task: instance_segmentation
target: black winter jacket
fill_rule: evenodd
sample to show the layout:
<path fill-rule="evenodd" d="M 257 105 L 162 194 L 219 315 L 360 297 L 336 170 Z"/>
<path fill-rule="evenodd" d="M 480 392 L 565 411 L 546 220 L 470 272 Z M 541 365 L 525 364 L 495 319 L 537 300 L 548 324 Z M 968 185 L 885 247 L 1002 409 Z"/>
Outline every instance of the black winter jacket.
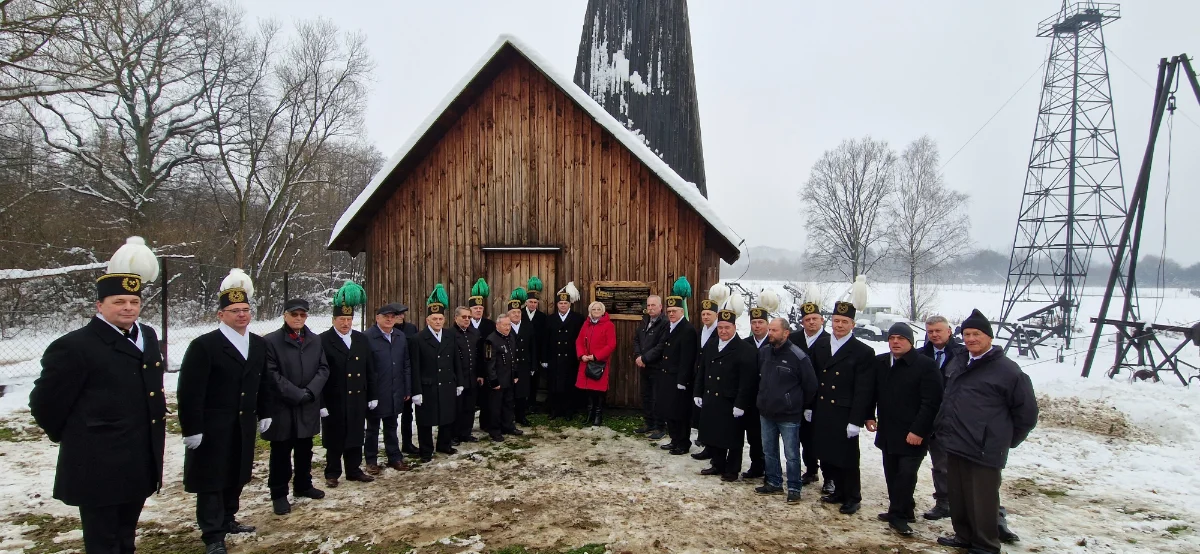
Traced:
<path fill-rule="evenodd" d="M 800 422 L 803 418 L 803 413 L 807 406 L 811 406 L 816 395 L 818 385 L 814 369 L 809 359 L 798 346 L 789 341 L 778 348 L 766 343 L 758 351 L 758 358 L 760 377 L 756 403 L 761 417 L 778 422 Z"/>
<path fill-rule="evenodd" d="M 1015 362 L 1007 358 L 1000 347 L 995 346 L 973 364 L 958 362 L 951 371 L 940 411 L 935 424 L 935 436 L 946 451 L 986 466 L 1001 469 L 1005 467 L 1009 450 L 1022 443 L 1037 423 L 1038 409 L 1035 395 L 1030 379 Z"/>

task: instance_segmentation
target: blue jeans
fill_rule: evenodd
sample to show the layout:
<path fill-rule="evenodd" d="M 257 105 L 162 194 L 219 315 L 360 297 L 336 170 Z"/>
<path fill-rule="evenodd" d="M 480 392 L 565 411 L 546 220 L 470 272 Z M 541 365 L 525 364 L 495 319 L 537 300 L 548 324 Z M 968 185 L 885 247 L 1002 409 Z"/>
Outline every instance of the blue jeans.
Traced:
<path fill-rule="evenodd" d="M 782 487 L 782 479 L 779 448 L 780 437 L 782 437 L 787 468 L 787 491 L 792 492 L 800 492 L 802 487 L 799 431 L 801 423 L 797 422 L 777 422 L 760 416 L 760 422 L 764 455 L 766 484 L 769 486 Z"/>

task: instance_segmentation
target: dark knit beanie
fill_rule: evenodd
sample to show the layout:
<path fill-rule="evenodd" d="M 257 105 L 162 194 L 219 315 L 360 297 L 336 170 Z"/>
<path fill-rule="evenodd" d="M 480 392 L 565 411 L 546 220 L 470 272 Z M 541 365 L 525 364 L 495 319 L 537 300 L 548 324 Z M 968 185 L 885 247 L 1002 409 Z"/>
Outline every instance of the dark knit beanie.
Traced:
<path fill-rule="evenodd" d="M 909 341 L 911 345 L 915 345 L 915 337 L 912 328 L 907 324 L 903 322 L 897 322 L 892 325 L 888 331 L 888 337 L 899 335 Z"/>
<path fill-rule="evenodd" d="M 962 321 L 961 327 L 964 331 L 967 329 L 976 329 L 983 332 L 990 337 L 994 338 L 992 327 L 989 321 L 978 309 L 974 309 L 969 317 Z"/>

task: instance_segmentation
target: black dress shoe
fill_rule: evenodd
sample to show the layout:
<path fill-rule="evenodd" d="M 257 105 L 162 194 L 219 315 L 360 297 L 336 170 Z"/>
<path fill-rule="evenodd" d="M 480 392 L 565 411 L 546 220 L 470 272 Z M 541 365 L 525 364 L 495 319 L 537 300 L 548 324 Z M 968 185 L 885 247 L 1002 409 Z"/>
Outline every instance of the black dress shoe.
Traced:
<path fill-rule="evenodd" d="M 419 458 L 422 463 L 430 463 L 433 457 L 432 455 L 423 455 Z"/>
<path fill-rule="evenodd" d="M 784 490 L 782 487 L 769 485 L 764 484 L 755 488 L 754 492 L 761 495 L 773 495 L 784 494 Z"/>
<path fill-rule="evenodd" d="M 826 494 L 834 494 L 836 490 L 836 487 L 833 481 L 826 480 L 822 487 L 822 492 Z"/>
<path fill-rule="evenodd" d="M 795 504 L 801 501 L 801 491 L 787 491 L 786 502 L 789 504 Z"/>
<path fill-rule="evenodd" d="M 817 473 L 813 472 L 811 473 L 806 473 L 802 475 L 802 484 L 805 485 L 811 484 L 817 482 L 819 479 Z"/>
<path fill-rule="evenodd" d="M 665 444 L 659 445 L 659 448 L 663 450 L 671 450 L 675 449 L 675 445 L 668 443 L 669 444 Z"/>
<path fill-rule="evenodd" d="M 503 434 L 498 432 L 494 432 L 489 434 L 490 440 L 494 442 L 503 442 L 504 440 Z"/>
<path fill-rule="evenodd" d="M 877 519 L 882 520 L 880 521 L 890 522 L 894 520 L 902 521 L 906 523 L 915 523 L 915 518 L 909 518 L 899 517 L 895 516 L 888 512 L 886 512 L 877 514 Z"/>
<path fill-rule="evenodd" d="M 313 499 L 322 499 L 325 497 L 325 493 L 321 490 L 314 487 L 302 492 L 295 493 L 295 497 L 303 497 Z"/>
<path fill-rule="evenodd" d="M 227 529 L 227 533 L 232 534 L 239 534 L 254 533 L 257 527 L 245 525 L 235 520 L 228 524 Z"/>
<path fill-rule="evenodd" d="M 478 442 L 479 440 L 478 438 L 472 435 L 466 435 L 468 436 L 461 437 L 458 439 L 460 443 L 471 442 Z"/>
<path fill-rule="evenodd" d="M 842 504 L 838 511 L 843 514 L 850 515 L 855 513 L 859 510 L 860 506 L 860 502 L 848 502 Z"/>
<path fill-rule="evenodd" d="M 227 554 L 227 550 L 224 542 L 217 542 L 215 543 L 207 544 L 205 547 L 205 554 Z"/>
<path fill-rule="evenodd" d="M 754 469 L 741 473 L 741 477 L 748 480 L 761 478 L 764 476 L 764 472 L 761 470 L 752 470 Z"/>
<path fill-rule="evenodd" d="M 706 448 L 700 452 L 691 455 L 692 458 L 698 460 L 707 460 L 712 458 L 712 453 Z"/>
<path fill-rule="evenodd" d="M 285 515 L 289 513 L 291 508 L 290 504 L 286 497 L 282 497 L 280 498 L 272 499 L 273 512 L 277 515 Z"/>
<path fill-rule="evenodd" d="M 950 510 L 948 501 L 943 500 L 935 502 L 935 506 L 923 514 L 923 518 L 929 520 L 939 520 L 950 516 Z"/>
<path fill-rule="evenodd" d="M 453 446 L 457 446 L 461 444 L 461 442 L 458 438 L 455 438 L 451 439 L 451 445 Z"/>
<path fill-rule="evenodd" d="M 419 454 L 419 450 L 414 444 L 408 443 L 403 446 L 401 450 L 403 454 L 411 456 L 415 456 Z"/>
<path fill-rule="evenodd" d="M 652 429 L 647 425 L 643 425 L 643 426 L 638 428 L 633 431 L 636 434 L 644 434 L 651 431 Z"/>
<path fill-rule="evenodd" d="M 906 520 L 899 518 L 895 518 L 889 521 L 889 526 L 903 536 L 909 537 L 914 535 L 914 531 Z"/>
<path fill-rule="evenodd" d="M 1003 543 L 1008 544 L 1012 544 L 1020 541 L 1019 536 L 1002 526 L 1001 526 L 999 530 L 999 540 Z"/>
<path fill-rule="evenodd" d="M 724 482 L 736 482 L 738 479 L 738 473 L 732 473 L 730 474 L 722 474 L 720 479 Z"/>
<path fill-rule="evenodd" d="M 944 546 L 955 548 L 968 548 L 972 545 L 968 542 L 960 539 L 956 536 L 948 536 L 938 537 L 936 540 L 937 544 Z"/>
<path fill-rule="evenodd" d="M 686 448 L 674 448 L 669 451 L 669 455 L 682 455 L 687 454 L 689 450 Z"/>
<path fill-rule="evenodd" d="M 825 503 L 835 504 L 839 504 L 843 503 L 843 499 L 841 496 L 834 494 L 828 494 L 821 496 L 820 500 Z"/>
<path fill-rule="evenodd" d="M 651 440 L 660 440 L 666 436 L 665 432 L 661 430 L 657 430 L 650 434 L 648 438 Z"/>
<path fill-rule="evenodd" d="M 442 449 L 438 449 L 435 451 L 448 455 L 453 455 L 457 453 L 458 452 L 456 448 L 450 447 L 452 448 Z"/>
<path fill-rule="evenodd" d="M 721 475 L 721 470 L 713 467 L 709 467 L 701 470 L 698 474 L 708 476 L 715 475 Z"/>
<path fill-rule="evenodd" d="M 531 424 L 527 418 L 516 419 L 516 423 L 526 427 L 531 426 Z"/>
<path fill-rule="evenodd" d="M 524 433 L 521 429 L 517 429 L 515 428 L 513 429 L 504 431 L 504 434 L 519 436 L 524 435 Z"/>

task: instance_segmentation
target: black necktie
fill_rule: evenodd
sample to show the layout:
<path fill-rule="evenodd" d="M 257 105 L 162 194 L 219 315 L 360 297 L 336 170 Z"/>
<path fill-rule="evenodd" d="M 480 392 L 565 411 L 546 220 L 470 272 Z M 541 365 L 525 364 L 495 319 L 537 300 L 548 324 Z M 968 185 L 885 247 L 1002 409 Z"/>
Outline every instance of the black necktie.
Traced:
<path fill-rule="evenodd" d="M 938 367 L 941 368 L 944 362 L 944 351 L 937 351 L 935 354 L 935 361 Z"/>
<path fill-rule="evenodd" d="M 123 335 L 132 342 L 136 343 L 138 335 L 138 329 L 136 324 L 128 330 L 123 330 Z"/>

